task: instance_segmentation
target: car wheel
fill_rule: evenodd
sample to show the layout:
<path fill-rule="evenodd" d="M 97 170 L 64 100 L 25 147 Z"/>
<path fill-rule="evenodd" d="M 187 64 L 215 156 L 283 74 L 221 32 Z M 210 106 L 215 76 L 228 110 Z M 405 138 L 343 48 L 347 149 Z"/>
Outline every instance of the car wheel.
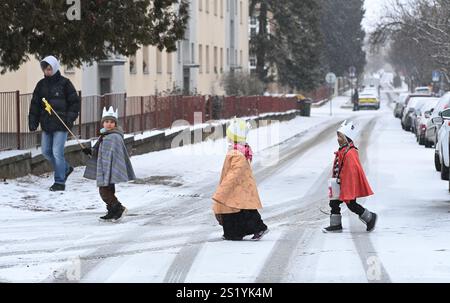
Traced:
<path fill-rule="evenodd" d="M 423 146 L 421 145 L 425 145 L 425 138 L 422 136 L 418 136 L 418 137 L 419 146 L 420 145 Z"/>
<path fill-rule="evenodd" d="M 440 161 L 439 156 L 436 152 L 435 155 L 434 159 L 436 171 L 440 172 L 441 170 L 441 165 Z"/>
<path fill-rule="evenodd" d="M 448 182 L 449 178 L 449 168 L 444 165 L 446 164 L 442 163 L 441 164 L 441 179 L 443 180 L 447 180 Z"/>
<path fill-rule="evenodd" d="M 450 180 L 449 180 L 449 192 L 450 192 Z M 450 179 L 450 178 L 449 178 Z"/>

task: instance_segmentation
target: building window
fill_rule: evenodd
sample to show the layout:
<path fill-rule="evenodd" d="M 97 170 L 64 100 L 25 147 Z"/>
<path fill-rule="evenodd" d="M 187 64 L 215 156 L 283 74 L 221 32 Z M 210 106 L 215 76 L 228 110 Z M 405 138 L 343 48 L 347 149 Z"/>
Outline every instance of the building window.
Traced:
<path fill-rule="evenodd" d="M 250 36 L 251 38 L 255 38 L 257 34 L 257 31 L 255 27 L 252 27 L 250 30 Z"/>
<path fill-rule="evenodd" d="M 240 1 L 240 24 L 243 24 L 243 15 L 244 17 L 243 10 L 243 3 L 244 2 Z"/>
<path fill-rule="evenodd" d="M 250 63 L 250 67 L 252 68 L 256 68 L 256 58 L 252 57 L 249 59 Z"/>
<path fill-rule="evenodd" d="M 198 61 L 199 67 L 199 73 L 203 73 L 203 51 L 202 46 L 203 45 L 199 44 L 199 63 Z"/>
<path fill-rule="evenodd" d="M 220 0 L 220 17 L 223 18 L 224 14 L 223 15 L 224 11 L 224 4 L 223 0 Z"/>
<path fill-rule="evenodd" d="M 143 73 L 145 74 L 149 74 L 149 48 L 148 46 L 144 46 L 142 50 L 143 54 L 143 59 L 142 63 L 143 67 Z"/>
<path fill-rule="evenodd" d="M 214 73 L 217 74 L 219 73 L 218 68 L 218 48 L 216 47 L 214 47 Z"/>
<path fill-rule="evenodd" d="M 177 57 L 178 63 L 181 63 L 181 44 L 179 40 L 177 43 Z"/>
<path fill-rule="evenodd" d="M 257 18 L 254 16 L 253 15 L 250 19 L 250 23 L 252 26 L 256 26 L 257 24 Z"/>
<path fill-rule="evenodd" d="M 234 57 L 234 65 L 238 65 L 238 52 L 239 51 L 235 50 Z"/>
<path fill-rule="evenodd" d="M 217 16 L 218 14 L 218 0 L 213 0 L 214 2 L 214 15 Z"/>
<path fill-rule="evenodd" d="M 131 57 L 130 55 L 129 62 L 129 70 L 130 74 L 137 74 L 136 57 L 136 55 L 132 55 Z"/>
<path fill-rule="evenodd" d="M 228 67 L 230 64 L 230 51 L 228 47 L 227 49 L 227 58 L 226 63 Z"/>
<path fill-rule="evenodd" d="M 67 74 L 75 74 L 75 69 L 72 67 L 64 66 L 64 73 Z"/>
<path fill-rule="evenodd" d="M 231 11 L 230 10 L 230 0 L 226 0 L 227 6 L 227 12 Z"/>
<path fill-rule="evenodd" d="M 200 11 L 204 10 L 203 9 L 203 0 L 199 0 L 199 6 L 198 4 L 199 10 Z"/>
<path fill-rule="evenodd" d="M 243 66 L 243 52 L 241 49 L 240 54 L 240 66 Z"/>
<path fill-rule="evenodd" d="M 195 62 L 195 47 L 194 43 L 191 43 L 191 63 L 194 64 Z"/>
<path fill-rule="evenodd" d="M 167 74 L 171 74 L 173 73 L 172 66 L 173 66 L 172 62 L 173 58 L 172 53 L 166 53 L 167 57 Z"/>
<path fill-rule="evenodd" d="M 209 73 L 210 71 L 210 60 L 209 47 L 207 44 L 205 51 L 206 49 L 206 73 Z"/>
<path fill-rule="evenodd" d="M 235 6 L 234 4 L 235 13 L 236 17 L 238 14 L 238 4 L 237 0 L 235 0 Z"/>
<path fill-rule="evenodd" d="M 209 4 L 210 0 L 205 0 L 205 9 L 206 13 L 210 14 L 209 13 L 210 10 L 209 9 Z"/>
<path fill-rule="evenodd" d="M 223 63 L 224 57 L 223 48 L 220 48 L 220 73 L 223 73 Z"/>
<path fill-rule="evenodd" d="M 160 74 L 162 73 L 162 53 L 158 48 L 156 51 L 156 65 L 157 73 Z"/>

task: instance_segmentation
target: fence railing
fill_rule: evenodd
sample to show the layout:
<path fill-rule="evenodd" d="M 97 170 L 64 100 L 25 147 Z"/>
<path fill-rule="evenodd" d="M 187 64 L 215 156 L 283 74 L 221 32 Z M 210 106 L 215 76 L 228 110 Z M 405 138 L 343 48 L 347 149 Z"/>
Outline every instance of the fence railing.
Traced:
<path fill-rule="evenodd" d="M 210 120 L 227 119 L 234 117 L 254 116 L 265 113 L 274 112 L 282 112 L 297 109 L 297 98 L 257 96 L 238 97 L 204 96 L 167 96 L 163 97 L 151 96 L 128 96 L 124 94 L 108 94 L 103 96 L 83 96 L 79 116 L 75 122 L 72 131 L 78 138 L 85 139 L 96 137 L 99 130 L 103 107 L 113 106 L 119 110 L 119 123 L 127 133 L 133 133 L 156 129 L 170 128 L 175 120 L 187 120 L 192 126 L 196 123 L 203 123 Z M 22 94 L 18 91 L 13 92 L 0 92 L 0 150 L 21 149 L 27 149 L 40 146 L 41 138 L 40 128 L 34 132 L 30 132 L 28 128 L 28 116 L 32 94 Z"/>

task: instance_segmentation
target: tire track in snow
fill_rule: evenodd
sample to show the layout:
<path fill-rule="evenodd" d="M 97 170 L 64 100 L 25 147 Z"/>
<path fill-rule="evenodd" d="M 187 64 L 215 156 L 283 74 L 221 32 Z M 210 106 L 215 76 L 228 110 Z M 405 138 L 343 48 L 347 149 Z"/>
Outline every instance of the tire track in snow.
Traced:
<path fill-rule="evenodd" d="M 209 197 L 204 199 L 198 199 L 191 203 L 175 203 L 173 197 L 166 199 L 172 202 L 166 212 L 158 215 L 158 222 L 163 223 L 167 223 L 169 219 L 174 224 L 174 213 L 175 211 L 180 221 L 176 223 L 192 224 L 192 222 L 205 223 L 205 215 L 208 222 L 212 222 L 210 216 L 210 198 L 216 186 L 216 181 L 199 189 L 200 192 L 204 192 Z M 194 260 L 201 248 L 202 244 L 208 242 L 212 231 L 208 231 L 201 227 L 192 238 L 177 245 L 182 247 L 169 271 L 164 280 L 173 281 L 182 281 L 187 275 Z M 81 280 L 105 259 L 103 257 L 119 256 L 127 253 L 116 253 L 133 242 L 128 239 L 135 239 L 137 233 L 135 229 L 124 233 L 122 236 L 105 246 L 102 246 L 85 256 L 81 256 Z M 309 132 L 302 132 L 274 146 L 280 145 L 283 148 L 285 153 L 277 166 L 268 168 L 263 167 L 259 171 L 255 173 L 256 177 L 264 173 L 262 180 L 268 177 L 289 163 L 290 159 L 294 159 L 311 148 L 311 145 L 317 144 L 317 137 L 313 137 L 308 139 L 303 142 L 303 135 Z M 68 282 L 64 273 L 57 276 L 50 276 L 44 281 L 49 282 Z M 342 122 L 342 121 L 330 125 L 319 131 L 320 134 L 327 133 L 331 129 Z M 154 219 L 157 219 L 152 215 L 152 219 L 145 222 L 139 227 L 155 224 Z M 173 213 L 169 208 L 175 208 Z M 143 250 L 137 250 L 137 254 Z M 190 259 L 193 262 L 185 262 Z M 295 144 L 291 145 L 293 139 Z M 301 142 L 295 142 L 296 139 Z M 69 247 L 75 249 L 77 247 Z"/>
<path fill-rule="evenodd" d="M 289 228 L 279 239 L 273 248 L 272 251 L 257 277 L 255 282 L 260 283 L 278 283 L 282 282 L 285 276 L 293 254 L 303 239 L 308 237 L 305 228 L 299 229 L 299 227 L 294 225 L 295 227 Z M 323 194 L 323 188 L 327 188 L 327 180 L 330 172 L 327 168 L 322 175 L 319 182 L 316 183 L 315 186 L 308 191 L 307 196 L 316 197 L 316 201 L 321 201 L 321 206 L 327 206 L 329 201 L 325 198 L 320 198 Z M 374 248 L 370 241 L 370 238 L 366 237 L 359 238 L 353 237 L 359 255 L 362 261 L 366 259 L 367 252 L 375 252 Z M 366 143 L 360 145 L 360 151 L 366 151 L 367 147 L 367 139 L 373 130 L 377 117 L 374 117 L 366 123 L 360 135 Z M 302 214 L 297 216 L 292 217 L 291 220 L 300 221 L 310 220 L 311 218 Z M 381 263 L 383 276 L 388 277 Z M 367 273 L 369 269 L 367 263 L 363 265 Z M 308 230 L 308 233 L 314 233 L 314 230 Z M 310 203 L 310 207 L 316 203 Z"/>
<path fill-rule="evenodd" d="M 356 223 L 360 220 L 353 217 L 350 218 L 351 232 L 352 238 L 364 269 L 369 283 L 392 283 L 391 279 L 389 275 L 377 254 L 376 250 L 371 240 L 370 233 L 366 233 L 356 232 L 355 229 Z M 370 128 L 366 131 L 363 132 L 360 141 L 360 148 L 366 152 L 361 154 L 361 161 L 364 163 L 368 163 L 368 154 L 371 152 L 368 150 L 369 140 L 375 127 L 377 121 L 373 120 L 370 124 Z M 363 199 L 364 203 L 365 199 Z"/>
<path fill-rule="evenodd" d="M 287 146 L 286 150 L 293 149 L 289 152 L 284 153 L 275 166 L 271 167 L 263 167 L 255 169 L 255 177 L 258 183 L 272 176 L 278 171 L 282 169 L 292 161 L 296 159 L 308 151 L 315 146 L 329 139 L 330 135 L 329 134 L 331 129 L 336 128 L 342 121 L 338 123 L 334 123 L 328 126 L 317 135 L 301 143 L 301 146 L 294 148 Z M 164 282 L 170 282 L 183 283 L 185 280 L 198 254 L 203 247 L 203 244 L 192 247 L 188 246 L 182 249 L 176 257 L 168 270 L 164 279 Z M 193 239 L 197 240 L 199 237 L 204 239 L 208 237 L 199 232 L 199 235 L 194 235 Z M 289 216 L 290 211 L 286 213 Z"/>

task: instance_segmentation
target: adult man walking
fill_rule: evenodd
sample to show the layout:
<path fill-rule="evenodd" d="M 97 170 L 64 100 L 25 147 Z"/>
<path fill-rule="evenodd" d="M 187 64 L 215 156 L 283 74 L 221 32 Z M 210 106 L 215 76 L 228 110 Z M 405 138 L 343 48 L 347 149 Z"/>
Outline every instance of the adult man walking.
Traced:
<path fill-rule="evenodd" d="M 44 78 L 38 82 L 34 91 L 30 107 L 29 116 L 29 127 L 30 131 L 36 131 L 40 123 L 42 130 L 42 139 L 41 143 L 43 156 L 52 164 L 54 171 L 54 183 L 50 188 L 51 191 L 64 191 L 67 178 L 73 171 L 73 167 L 65 160 L 64 153 L 64 148 L 68 135 L 67 129 L 57 116 L 46 111 L 42 98 L 47 100 L 55 111 L 69 128 L 72 128 L 74 121 L 78 118 L 80 107 L 80 99 L 77 92 L 70 80 L 62 76 L 59 70 L 60 65 L 57 59 L 53 56 L 48 56 L 41 61 L 41 68 L 44 74 Z"/>
<path fill-rule="evenodd" d="M 353 111 L 355 111 L 359 110 L 359 95 L 358 90 L 356 87 L 354 94 L 352 95 Z"/>

